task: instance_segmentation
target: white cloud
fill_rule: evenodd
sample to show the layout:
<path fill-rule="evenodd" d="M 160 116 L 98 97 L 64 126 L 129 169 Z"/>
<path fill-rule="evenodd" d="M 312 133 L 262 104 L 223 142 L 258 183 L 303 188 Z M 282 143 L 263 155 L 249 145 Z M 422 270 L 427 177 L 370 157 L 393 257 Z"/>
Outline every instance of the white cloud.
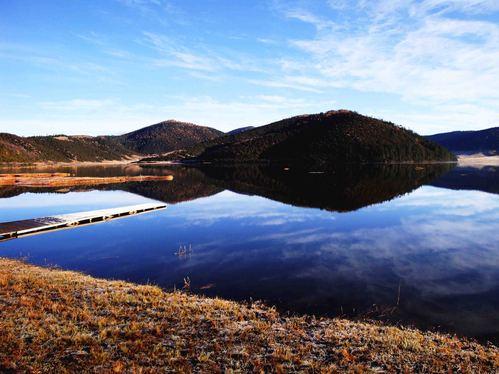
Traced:
<path fill-rule="evenodd" d="M 235 56 L 232 55 L 228 56 L 218 53 L 204 46 L 194 47 L 187 47 L 165 35 L 144 31 L 143 34 L 145 44 L 152 47 L 159 53 L 161 57 L 153 59 L 152 62 L 155 66 L 163 67 L 168 66 L 174 66 L 189 70 L 205 72 L 220 72 L 226 70 L 233 71 L 256 72 L 263 72 L 266 70 L 262 66 L 262 61 L 255 62 L 252 57 L 239 55 Z"/>
<path fill-rule="evenodd" d="M 418 4 L 417 3 L 413 6 L 418 10 L 424 12 L 435 10 L 439 11 L 440 13 L 456 11 L 475 13 L 484 13 L 499 10 L 499 2 L 496 0 L 425 0 Z"/>
<path fill-rule="evenodd" d="M 74 100 L 56 101 L 52 101 L 40 102 L 39 105 L 42 109 L 51 110 L 73 111 L 84 110 L 95 110 L 100 109 L 105 107 L 109 107 L 113 105 L 113 100 L 109 99 L 102 100 L 88 99 L 72 99 Z"/>
<path fill-rule="evenodd" d="M 286 102 L 287 99 L 285 97 L 277 95 L 258 95 L 257 98 L 267 102 L 276 103 L 282 103 Z"/>
<path fill-rule="evenodd" d="M 485 106 L 469 104 L 447 104 L 443 105 L 439 105 L 435 108 L 428 107 L 426 111 L 410 111 L 404 112 L 389 110 L 378 108 L 367 114 L 382 118 L 388 119 L 396 123 L 412 129 L 424 135 L 438 133 L 444 129 L 464 130 L 477 130 L 485 128 L 497 126 L 498 120 L 497 111 L 489 106 Z"/>
<path fill-rule="evenodd" d="M 257 38 L 256 40 L 261 43 L 266 44 L 277 44 L 278 42 L 276 40 L 268 38 Z"/>
<path fill-rule="evenodd" d="M 313 84 L 314 80 L 310 77 L 285 76 L 281 79 L 251 79 L 247 82 L 260 86 L 274 88 L 287 88 L 295 90 L 316 93 L 321 93 L 323 92 L 318 86 Z M 316 83 L 320 83 L 319 81 Z M 321 84 L 319 84 L 320 88 Z"/>
<path fill-rule="evenodd" d="M 123 206 L 123 204 L 137 204 L 150 202 L 153 200 L 134 194 L 121 191 L 103 191 L 91 190 L 93 191 L 71 192 L 58 194 L 54 193 L 26 193 L 7 199 L 0 199 L 0 209 L 9 210 L 9 219 L 13 220 L 33 218 L 32 209 L 43 208 L 50 209 L 50 213 L 44 212 L 41 214 L 59 214 L 76 211 L 75 206 L 85 206 L 87 210 L 99 209 Z"/>
<path fill-rule="evenodd" d="M 71 42 L 86 46 L 83 50 L 74 45 L 0 43 L 0 57 L 10 64 L 24 64 L 35 73 L 29 79 L 38 87 L 50 80 L 60 88 L 41 100 L 35 92 L 31 95 L 36 104 L 21 108 L 20 100 L 11 102 L 3 114 L 4 131 L 21 133 L 26 126 L 36 123 L 33 133 L 66 123 L 64 132 L 73 132 L 67 127 L 77 123 L 86 123 L 89 132 L 106 131 L 119 132 L 166 118 L 175 118 L 207 124 L 225 130 L 246 125 L 264 124 L 292 115 L 333 109 L 334 104 L 401 124 L 424 134 L 460 129 L 474 129 L 497 126 L 499 119 L 499 27 L 498 21 L 499 0 L 404 0 L 356 1 L 334 0 L 293 4 L 276 0 L 271 8 L 279 12 L 283 28 L 266 35 L 260 31 L 255 35 L 235 29 L 235 34 L 217 34 L 218 29 L 195 13 L 186 13 L 165 0 L 120 0 L 124 13 L 147 18 L 148 31 L 144 31 L 143 23 L 137 24 L 126 40 L 111 33 L 89 31 L 72 35 Z M 199 27 L 206 27 L 206 35 L 198 35 L 194 29 L 185 30 L 178 20 L 199 21 Z M 171 94 L 180 88 L 184 97 L 173 104 L 159 99 Z M 92 98 L 97 88 L 114 97 L 111 101 Z M 102 86 L 88 88 L 90 78 Z M 171 28 L 158 27 L 166 20 Z M 76 98 L 66 97 L 67 92 L 74 92 Z M 236 37 L 240 42 L 222 42 Z M 69 111 L 75 114 L 69 125 Z M 36 107 L 43 109 L 43 113 L 33 112 Z M 137 104 L 122 104 L 134 100 Z M 289 41 L 287 35 L 294 35 Z"/>
<path fill-rule="evenodd" d="M 40 68 L 60 74 L 58 77 L 66 77 L 61 73 L 76 73 L 77 75 L 90 76 L 95 80 L 104 81 L 111 81 L 114 75 L 113 71 L 106 67 L 91 60 L 86 60 L 82 59 L 76 60 L 70 57 L 61 57 L 53 52 L 47 51 L 37 46 L 33 46 L 10 43 L 0 43 L 0 57 L 6 60 L 28 64 L 31 68 L 35 67 Z"/>
<path fill-rule="evenodd" d="M 286 16 L 289 18 L 295 19 L 303 22 L 311 24 L 320 30 L 330 27 L 334 24 L 329 21 L 324 19 L 313 14 L 312 13 L 302 9 L 294 9 L 286 11 Z"/>
<path fill-rule="evenodd" d="M 432 117 L 432 113 L 444 106 L 450 110 L 440 112 L 440 119 L 454 117 L 451 109 L 457 108 L 460 114 L 454 123 L 447 122 L 445 126 L 485 127 L 487 123 L 476 123 L 477 119 L 490 123 L 499 120 L 499 42 L 499 24 L 475 15 L 499 10 L 499 1 L 487 1 L 430 0 L 421 2 L 401 0 L 370 2 L 361 1 L 350 4 L 334 2 L 333 9 L 339 13 L 335 24 L 306 11 L 287 10 L 283 12 L 286 17 L 299 20 L 316 26 L 315 37 L 290 40 L 291 45 L 310 56 L 310 62 L 300 70 L 303 81 L 310 80 L 304 87 L 327 88 L 345 88 L 365 92 L 379 92 L 397 95 L 409 105 L 416 105 L 430 114 L 429 125 L 441 130 L 438 116 Z M 274 80 L 284 87 L 288 85 L 288 76 Z M 454 17 L 453 12 L 465 12 L 466 17 Z M 341 17 L 343 10 L 357 17 Z"/>
<path fill-rule="evenodd" d="M 256 95 L 252 96 L 237 97 L 232 100 L 221 100 L 208 96 L 171 96 L 158 100 L 153 103 L 138 103 L 130 104 L 122 102 L 119 98 L 84 99 L 76 98 L 67 100 L 38 102 L 38 106 L 42 109 L 36 116 L 28 120 L 22 119 L 16 119 L 10 120 L 0 119 L 0 128 L 4 128 L 8 131 L 20 135 L 44 135 L 57 133 L 74 134 L 105 135 L 114 135 L 121 134 L 168 119 L 174 119 L 217 128 L 223 131 L 227 131 L 247 125 L 258 126 L 309 111 L 319 112 L 333 104 L 329 101 L 310 100 L 279 95 Z M 72 127 L 67 127 L 69 121 Z"/>
<path fill-rule="evenodd" d="M 318 112 L 324 108 L 330 106 L 331 102 L 318 101 L 275 95 L 258 95 L 254 97 L 242 97 L 231 100 L 219 100 L 209 96 L 187 97 L 180 98 L 179 102 L 172 105 L 168 105 L 162 108 L 162 112 L 166 111 L 171 114 L 170 117 L 215 127 L 223 131 L 227 131 L 236 128 L 249 125 L 258 126 L 266 124 L 295 115 L 302 114 L 311 109 Z"/>

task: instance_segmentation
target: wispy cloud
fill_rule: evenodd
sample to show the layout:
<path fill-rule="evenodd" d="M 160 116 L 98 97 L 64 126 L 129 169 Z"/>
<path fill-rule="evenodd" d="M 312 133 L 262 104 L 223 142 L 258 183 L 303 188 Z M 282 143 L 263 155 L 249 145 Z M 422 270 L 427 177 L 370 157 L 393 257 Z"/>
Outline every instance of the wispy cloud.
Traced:
<path fill-rule="evenodd" d="M 276 40 L 268 38 L 257 38 L 256 40 L 261 43 L 266 44 L 277 44 L 278 42 Z"/>
<path fill-rule="evenodd" d="M 175 9 L 171 2 L 167 0 L 116 0 L 120 3 L 131 8 L 136 9 L 141 12 L 145 14 L 149 15 L 155 11 L 155 10 L 160 9 L 166 11 L 172 11 Z"/>
<path fill-rule="evenodd" d="M 172 117 L 187 120 L 189 118 L 195 122 L 219 128 L 226 131 L 239 127 L 250 125 L 257 126 L 265 124 L 285 118 L 294 115 L 303 114 L 311 109 L 317 111 L 324 107 L 332 105 L 331 101 L 312 100 L 281 95 L 257 95 L 255 96 L 247 96 L 237 97 L 231 100 L 220 100 L 210 96 L 180 97 L 175 99 L 174 103 L 166 105 L 161 108 L 162 111 L 168 111 Z"/>
<path fill-rule="evenodd" d="M 452 20 L 429 15 L 413 30 L 394 30 L 398 35 L 391 35 L 384 30 L 377 29 L 375 24 L 368 25 L 367 30 L 359 34 L 337 33 L 332 31 L 310 40 L 291 40 L 293 45 L 311 54 L 314 58 L 318 72 L 334 86 L 343 86 L 365 91 L 381 91 L 399 94 L 405 98 L 423 101 L 434 100 L 440 102 L 455 100 L 475 101 L 485 98 L 499 100 L 499 93 L 496 88 L 499 83 L 499 67 L 496 62 L 499 57 L 499 26 L 483 21 L 474 21 Z"/>
<path fill-rule="evenodd" d="M 137 60 L 140 60 L 130 52 L 124 49 L 115 46 L 112 41 L 109 37 L 95 32 L 91 31 L 85 34 L 76 34 L 76 37 L 91 45 L 95 47 L 103 53 L 109 56 L 121 59 L 128 59 L 133 58 Z"/>
<path fill-rule="evenodd" d="M 477 15 L 499 10 L 498 1 L 427 0 L 422 2 L 406 0 L 402 1 L 356 2 L 331 2 L 332 7 L 338 15 L 332 23 L 306 10 L 284 10 L 283 16 L 313 25 L 316 30 L 314 38 L 291 39 L 290 44 L 311 57 L 307 67 L 302 66 L 302 74 L 307 74 L 319 82 L 315 87 L 347 88 L 365 92 L 379 92 L 397 95 L 408 103 L 425 106 L 431 110 L 441 105 L 456 106 L 466 105 L 469 114 L 473 113 L 472 108 L 480 107 L 483 113 L 488 113 L 484 120 L 491 122 L 499 117 L 499 65 L 499 24 Z"/>
<path fill-rule="evenodd" d="M 285 15 L 289 18 L 298 20 L 307 23 L 311 24 L 319 30 L 323 30 L 332 27 L 334 23 L 316 15 L 306 10 L 302 9 L 290 9 L 285 11 Z"/>
<path fill-rule="evenodd" d="M 265 71 L 260 64 L 256 63 L 250 56 L 225 56 L 213 50 L 206 46 L 201 46 L 195 50 L 193 46 L 187 47 L 174 40 L 168 36 L 144 30 L 143 34 L 145 43 L 155 49 L 161 56 L 153 60 L 153 64 L 160 67 L 165 66 L 174 66 L 189 70 L 212 72 L 228 70 L 233 71 L 260 72 Z"/>
<path fill-rule="evenodd" d="M 279 79 L 272 78 L 270 79 L 251 79 L 247 82 L 257 85 L 265 87 L 276 88 L 283 88 L 315 93 L 321 93 L 324 91 L 319 88 L 323 87 L 323 83 L 315 79 L 310 77 L 294 76 L 285 76 Z"/>
<path fill-rule="evenodd" d="M 305 112 L 317 112 L 322 108 L 335 104 L 330 101 L 312 100 L 283 95 L 261 95 L 236 97 L 231 100 L 222 100 L 209 96 L 169 96 L 149 101 L 128 103 L 117 97 L 72 98 L 65 100 L 46 100 L 36 102 L 34 106 L 39 109 L 29 120 L 21 118 L 0 120 L 0 128 L 16 129 L 15 133 L 21 135 L 44 135 L 56 133 L 75 134 L 82 134 L 82 128 L 86 134 L 98 135 L 113 134 L 120 134 L 170 118 L 181 120 L 218 128 L 225 132 L 246 125 L 259 126 L 291 116 L 301 114 Z M 68 121 L 73 125 L 69 128 Z"/>
<path fill-rule="evenodd" d="M 85 34 L 76 34 L 77 37 L 82 40 L 89 43 L 94 45 L 103 46 L 107 44 L 105 37 L 93 31 L 92 31 Z"/>
<path fill-rule="evenodd" d="M 73 100 L 55 101 L 48 101 L 40 102 L 39 105 L 42 109 L 51 110 L 73 111 L 86 110 L 95 110 L 111 106 L 115 103 L 110 99 L 101 100 L 89 99 L 71 99 Z"/>
<path fill-rule="evenodd" d="M 17 61 L 49 70 L 56 71 L 69 71 L 74 73 L 97 76 L 95 74 L 104 73 L 108 76 L 112 74 L 112 71 L 103 65 L 92 61 L 78 60 L 78 61 L 68 58 L 61 58 L 54 52 L 45 51 L 40 47 L 18 44 L 4 43 L 0 43 L 0 56 L 6 60 Z"/>
<path fill-rule="evenodd" d="M 38 20 L 17 10 L 6 20 L 10 38 L 0 42 L 0 55 L 3 71 L 7 71 L 5 92 L 30 93 L 30 101 L 4 94 L 3 131 L 30 132 L 66 124 L 69 133 L 76 124 L 93 121 L 91 129 L 128 127 L 132 122 L 143 124 L 172 117 L 211 125 L 226 130 L 245 125 L 263 124 L 296 114 L 325 111 L 339 106 L 391 120 L 423 133 L 496 126 L 499 119 L 499 12 L 498 0 L 390 0 L 368 1 L 325 0 L 310 2 L 298 0 L 271 0 L 257 7 L 235 2 L 231 7 L 164 0 L 116 0 L 97 7 L 81 2 L 81 12 L 69 12 L 63 7 L 35 6 Z M 61 14 L 75 27 L 62 29 L 60 25 L 35 31 L 36 22 L 49 20 Z M 258 27 L 244 17 L 248 11 Z M 102 99 L 112 99 L 112 105 L 103 106 Z M 88 17 L 89 23 L 80 24 L 83 16 Z M 69 111 L 74 115 L 72 122 L 67 119 Z M 26 131 L 29 122 L 38 124 Z M 169 103 L 171 96 L 181 95 Z"/>

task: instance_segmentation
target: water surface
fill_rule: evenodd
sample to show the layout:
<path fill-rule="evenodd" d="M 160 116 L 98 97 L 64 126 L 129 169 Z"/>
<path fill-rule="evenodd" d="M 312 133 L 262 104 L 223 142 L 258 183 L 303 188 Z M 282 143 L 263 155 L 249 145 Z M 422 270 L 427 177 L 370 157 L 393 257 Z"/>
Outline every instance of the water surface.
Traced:
<path fill-rule="evenodd" d="M 82 271 L 95 276 L 144 283 L 155 283 L 167 289 L 181 288 L 185 277 L 190 277 L 192 292 L 238 300 L 260 299 L 290 313 L 373 318 L 429 329 L 436 329 L 497 342 L 499 334 L 499 169 L 491 167 L 479 169 L 405 165 L 399 166 L 357 168 L 346 166 L 327 171 L 270 169 L 262 167 L 219 168 L 207 167 L 203 169 L 174 167 L 78 168 L 77 175 L 156 174 L 175 174 L 175 181 L 107 185 L 100 188 L 48 189 L 0 188 L 0 221 L 6 221 L 134 204 L 157 200 L 170 203 L 166 210 L 90 226 L 22 238 L 0 243 L 0 256 L 16 258 L 23 257 L 32 263 Z M 180 246 L 188 247 L 187 253 L 179 254 Z"/>

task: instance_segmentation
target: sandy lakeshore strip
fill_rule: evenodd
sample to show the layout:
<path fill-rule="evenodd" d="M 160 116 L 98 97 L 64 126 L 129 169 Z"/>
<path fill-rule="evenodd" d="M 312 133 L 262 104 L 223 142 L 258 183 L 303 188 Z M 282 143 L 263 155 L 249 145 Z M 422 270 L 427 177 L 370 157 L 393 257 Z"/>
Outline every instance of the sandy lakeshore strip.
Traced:
<path fill-rule="evenodd" d="M 458 155 L 458 166 L 475 166 L 479 167 L 486 166 L 499 166 L 499 155 L 495 156 L 486 156 L 479 154 L 475 155 Z"/>
<path fill-rule="evenodd" d="M 100 280 L 78 273 L 37 267 L 13 260 L 0 258 L 0 371 L 41 372 L 101 372 L 146 371 L 221 372 L 232 369 L 237 372 L 434 372 L 458 372 L 491 373 L 499 371 L 499 349 L 439 334 L 339 319 L 317 319 L 309 317 L 284 317 L 274 310 L 257 303 L 251 306 L 219 299 L 194 296 L 181 292 L 168 293 L 155 286 L 141 286 L 125 282 Z"/>
<path fill-rule="evenodd" d="M 62 187 L 87 186 L 124 183 L 133 182 L 158 181 L 169 181 L 173 180 L 173 176 L 169 175 L 163 176 L 148 175 L 140 176 L 124 176 L 102 177 L 75 177 L 68 173 L 23 173 L 19 174 L 0 174 L 0 186 L 41 187 Z"/>
<path fill-rule="evenodd" d="M 56 167 L 69 167 L 102 166 L 115 166 L 131 164 L 138 161 L 142 159 L 143 156 L 130 156 L 132 157 L 125 158 L 118 160 L 111 160 L 89 161 L 69 161 L 65 162 L 61 161 L 44 161 L 22 162 L 0 162 L 0 167 L 9 168 L 34 168 L 41 169 L 45 167 L 51 168 Z"/>

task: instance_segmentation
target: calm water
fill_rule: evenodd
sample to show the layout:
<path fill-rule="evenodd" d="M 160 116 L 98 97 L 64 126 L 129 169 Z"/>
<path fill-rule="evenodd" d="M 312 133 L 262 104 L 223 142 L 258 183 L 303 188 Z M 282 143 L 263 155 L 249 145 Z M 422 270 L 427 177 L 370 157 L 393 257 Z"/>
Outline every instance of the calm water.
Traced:
<path fill-rule="evenodd" d="M 261 299 L 291 313 L 370 318 L 452 332 L 485 340 L 499 342 L 499 168 L 489 167 L 480 169 L 433 166 L 411 166 L 340 168 L 323 173 L 253 167 L 193 169 L 149 167 L 83 168 L 68 170 L 80 175 L 153 174 L 174 174 L 174 181 L 106 186 L 101 189 L 41 190 L 14 188 L 0 188 L 0 221 L 6 221 L 140 203 L 156 200 L 170 203 L 166 210 L 90 226 L 33 236 L 0 243 L 0 256 L 16 258 L 25 257 L 32 263 L 78 270 L 99 277 L 154 283 L 168 289 L 183 287 L 183 277 L 190 277 L 192 292 L 239 300 Z M 193 250 L 186 255 L 178 256 L 178 248 L 185 245 Z"/>

